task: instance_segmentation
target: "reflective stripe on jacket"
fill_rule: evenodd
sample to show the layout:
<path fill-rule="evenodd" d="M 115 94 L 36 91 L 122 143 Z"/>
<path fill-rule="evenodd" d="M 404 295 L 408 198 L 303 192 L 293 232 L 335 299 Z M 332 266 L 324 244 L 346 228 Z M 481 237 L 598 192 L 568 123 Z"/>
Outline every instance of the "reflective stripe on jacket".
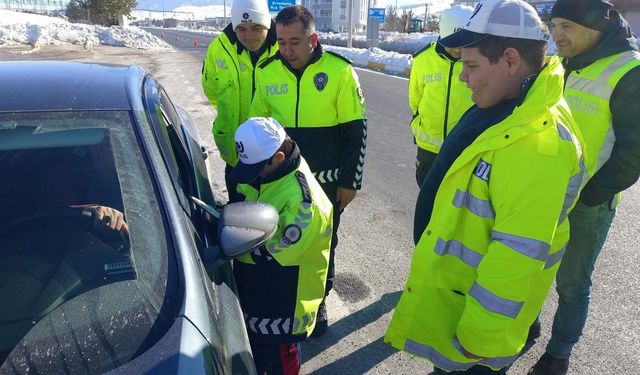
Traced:
<path fill-rule="evenodd" d="M 332 205 L 311 173 L 305 161 L 301 158 L 299 167 L 278 180 L 260 185 L 260 191 L 250 185 L 239 185 L 238 191 L 246 195 L 246 201 L 257 201 L 270 204 L 278 210 L 280 217 L 276 233 L 265 245 L 239 257 L 234 264 L 240 298 L 249 334 L 260 336 L 261 340 L 286 343 L 305 339 L 314 329 L 317 310 L 324 296 L 332 231 Z"/>
<path fill-rule="evenodd" d="M 271 116 L 281 123 L 289 135 L 299 146 L 311 169 L 322 183 L 336 183 L 343 188 L 356 189 L 361 188 L 366 145 L 366 120 L 364 98 L 357 76 L 349 61 L 330 52 L 324 52 L 319 44 L 310 63 L 302 73 L 294 72 L 281 58 L 279 53 L 261 66 L 256 75 L 256 91 L 251 110 L 251 116 Z"/>
<path fill-rule="evenodd" d="M 529 327 L 537 316 L 548 294 L 569 237 L 568 213 L 575 203 L 579 191 L 585 181 L 585 168 L 582 159 L 579 132 L 562 97 L 563 71 L 558 58 L 552 58 L 536 79 L 521 105 L 506 119 L 483 132 L 454 162 L 437 191 L 432 216 L 416 247 L 408 280 L 385 337 L 385 341 L 395 347 L 429 359 L 438 367 L 448 371 L 465 370 L 478 363 L 498 370 L 511 363 L 524 346 Z M 487 359 L 479 362 L 462 355 L 461 348 Z"/>
<path fill-rule="evenodd" d="M 238 160 L 234 139 L 235 131 L 248 117 L 254 89 L 254 72 L 255 68 L 251 60 L 250 52 L 239 43 L 230 23 L 221 34 L 210 44 L 203 64 L 202 77 L 202 84 L 205 94 L 212 105 L 216 107 L 217 113 L 212 129 L 215 143 L 219 150 L 221 158 L 229 165 L 235 166 Z M 277 51 L 277 45 L 275 37 L 275 27 L 273 23 L 266 40 L 267 46 L 257 62 L 256 67 Z"/>
<path fill-rule="evenodd" d="M 452 61 L 441 55 L 436 51 L 436 43 L 434 42 L 414 58 L 409 83 L 409 103 L 414 116 L 411 123 L 411 130 L 418 147 L 434 153 L 438 153 L 444 139 L 461 117 L 473 104 L 471 97 L 471 91 L 459 78 L 462 68 L 462 61 Z"/>

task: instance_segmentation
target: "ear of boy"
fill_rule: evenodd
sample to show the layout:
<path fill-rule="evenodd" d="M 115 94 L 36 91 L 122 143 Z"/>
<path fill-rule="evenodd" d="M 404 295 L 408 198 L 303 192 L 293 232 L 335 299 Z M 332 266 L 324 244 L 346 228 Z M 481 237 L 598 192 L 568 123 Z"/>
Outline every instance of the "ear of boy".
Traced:
<path fill-rule="evenodd" d="M 277 151 L 269 160 L 262 170 L 260 176 L 264 178 L 272 173 L 279 168 L 280 165 L 284 162 L 286 158 L 285 154 L 281 151 Z"/>

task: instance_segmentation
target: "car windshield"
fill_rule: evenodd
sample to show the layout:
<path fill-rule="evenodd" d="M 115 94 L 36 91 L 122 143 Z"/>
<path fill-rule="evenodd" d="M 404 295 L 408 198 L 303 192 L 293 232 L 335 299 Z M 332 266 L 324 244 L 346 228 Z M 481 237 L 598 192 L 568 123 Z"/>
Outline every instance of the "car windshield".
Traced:
<path fill-rule="evenodd" d="M 85 112 L 49 112 L 0 114 L 0 363 L 0 372 L 9 367 L 19 372 L 28 364 L 32 371 L 47 373 L 75 372 L 100 373 L 124 364 L 147 349 L 165 333 L 174 317 L 175 309 L 166 302 L 177 298 L 170 296 L 171 261 L 165 227 L 153 183 L 134 132 L 130 113 L 126 111 L 89 111 Z M 108 209 L 115 221 L 115 210 L 123 214 L 129 232 L 109 229 L 110 219 L 97 220 L 97 207 Z M 68 369 L 70 362 L 80 367 Z"/>

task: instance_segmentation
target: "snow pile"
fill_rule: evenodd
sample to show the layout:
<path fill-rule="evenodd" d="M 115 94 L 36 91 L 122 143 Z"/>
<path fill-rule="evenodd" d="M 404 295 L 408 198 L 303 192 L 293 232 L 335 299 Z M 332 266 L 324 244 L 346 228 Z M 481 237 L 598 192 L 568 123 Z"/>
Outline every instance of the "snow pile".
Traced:
<path fill-rule="evenodd" d="M 86 46 L 109 45 L 151 50 L 173 50 L 170 45 L 158 38 L 136 27 L 106 27 L 91 25 L 70 23 L 63 19 L 52 17 L 2 10 L 0 10 L 0 46 L 5 45 L 27 44 L 36 48 L 45 45 L 76 44 Z"/>
<path fill-rule="evenodd" d="M 412 55 L 402 54 L 382 50 L 378 48 L 366 49 L 362 49 L 354 48 L 350 49 L 342 47 L 338 47 L 324 44 L 323 46 L 326 50 L 334 52 L 349 59 L 357 66 L 371 66 L 371 63 L 384 65 L 384 69 L 390 72 L 397 73 L 404 73 L 406 69 L 411 67 L 412 63 Z"/>
<path fill-rule="evenodd" d="M 438 39 L 438 34 L 430 33 L 413 33 L 409 34 L 394 32 L 387 32 L 381 31 L 379 37 L 379 43 L 378 47 L 382 50 L 396 52 L 402 54 L 413 54 L 423 48 L 429 43 Z M 329 33 L 319 32 L 319 37 L 320 43 L 342 47 L 346 47 L 347 41 L 347 36 L 343 33 Z M 367 48 L 367 41 L 365 35 L 353 35 L 352 40 L 352 47 L 359 48 Z"/>

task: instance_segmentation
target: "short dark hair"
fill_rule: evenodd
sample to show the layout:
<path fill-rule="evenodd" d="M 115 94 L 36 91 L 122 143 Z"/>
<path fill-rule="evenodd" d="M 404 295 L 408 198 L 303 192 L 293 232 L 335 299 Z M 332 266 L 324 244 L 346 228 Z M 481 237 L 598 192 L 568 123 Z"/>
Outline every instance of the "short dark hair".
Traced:
<path fill-rule="evenodd" d="M 488 35 L 488 36 L 473 44 L 464 48 L 478 48 L 479 52 L 488 59 L 491 64 L 497 63 L 506 49 L 511 48 L 516 49 L 528 65 L 533 69 L 540 69 L 544 66 L 547 49 L 547 42 L 543 41 L 508 37 L 503 37 Z"/>
<path fill-rule="evenodd" d="M 294 143 L 291 138 L 287 135 L 284 140 L 278 151 L 282 151 L 285 155 L 286 158 L 290 157 L 293 151 L 294 147 Z"/>
<path fill-rule="evenodd" d="M 304 6 L 298 4 L 298 5 L 289 6 L 282 9 L 277 15 L 275 19 L 275 24 L 285 25 L 289 25 L 295 22 L 300 21 L 303 26 L 303 30 L 307 36 L 313 34 L 316 30 L 314 17 L 312 15 Z"/>

